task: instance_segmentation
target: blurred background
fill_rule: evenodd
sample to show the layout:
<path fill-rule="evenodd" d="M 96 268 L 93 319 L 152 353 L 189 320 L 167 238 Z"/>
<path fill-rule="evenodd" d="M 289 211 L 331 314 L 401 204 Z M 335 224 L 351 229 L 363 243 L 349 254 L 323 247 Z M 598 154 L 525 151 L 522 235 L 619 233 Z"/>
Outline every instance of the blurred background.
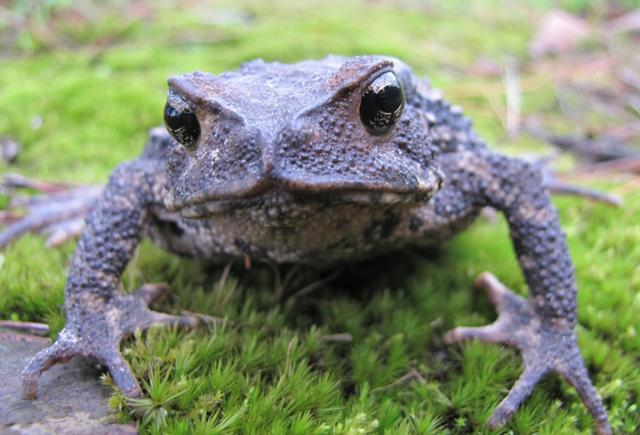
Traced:
<path fill-rule="evenodd" d="M 621 208 L 574 198 L 555 197 L 575 263 L 580 288 L 578 332 L 582 351 L 618 433 L 638 433 L 640 385 L 640 97 L 640 0 L 440 0 L 322 0 L 142 1 L 0 0 L 0 175 L 16 173 L 42 180 L 102 184 L 116 165 L 139 154 L 152 127 L 161 124 L 168 76 L 199 70 L 218 74 L 254 58 L 290 62 L 333 54 L 387 54 L 401 58 L 440 89 L 472 119 L 480 135 L 493 147 L 512 155 L 549 157 L 555 178 L 600 191 L 623 202 Z M 122 421 L 141 421 L 143 432 L 357 433 L 486 433 L 484 422 L 521 371 L 518 354 L 501 348 L 472 343 L 456 348 L 445 348 L 439 337 L 454 325 L 483 324 L 495 317 L 492 306 L 470 286 L 476 274 L 490 269 L 515 290 L 526 294 L 503 220 L 482 222 L 432 256 L 383 264 L 397 273 L 374 285 L 366 297 L 337 289 L 324 298 L 320 292 L 283 302 L 279 276 L 243 281 L 248 272 L 236 267 L 218 287 L 220 269 L 210 273 L 186 260 L 173 258 L 146 244 L 132 263 L 123 282 L 128 290 L 145 281 L 169 281 L 177 292 L 162 308 L 166 311 L 193 310 L 265 327 L 221 330 L 212 335 L 165 331 L 128 343 L 125 353 L 150 398 L 145 402 L 128 402 L 114 391 L 111 403 Z M 28 236 L 0 254 L 0 318 L 47 322 L 54 336 L 63 324 L 62 295 L 73 242 L 48 252 L 41 236 Z M 546 381 L 506 429 L 515 433 L 590 433 L 591 421 L 572 388 L 554 379 Z M 7 209 L 13 189 L 0 186 L 0 209 Z M 12 212 L 0 212 L 0 225 L 16 217 Z M 323 339 L 341 333 L 344 340 Z"/>

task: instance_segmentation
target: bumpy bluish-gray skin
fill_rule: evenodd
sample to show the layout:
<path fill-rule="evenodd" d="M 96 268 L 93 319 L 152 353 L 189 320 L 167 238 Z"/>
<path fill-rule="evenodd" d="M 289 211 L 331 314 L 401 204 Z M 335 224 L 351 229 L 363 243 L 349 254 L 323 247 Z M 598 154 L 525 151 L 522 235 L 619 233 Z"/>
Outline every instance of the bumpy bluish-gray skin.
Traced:
<path fill-rule="evenodd" d="M 394 59 L 378 57 L 332 58 L 289 65 L 256 61 L 219 76 L 194 73 L 171 79 L 168 101 L 174 108 L 192 110 L 200 121 L 201 135 L 195 147 L 182 146 L 161 129 L 154 130 L 143 156 L 116 169 L 86 221 L 69 274 L 65 291 L 67 323 L 54 345 L 37 355 L 23 371 L 25 395 L 36 396 L 38 375 L 52 365 L 76 355 L 90 355 L 105 365 L 124 394 L 135 397 L 142 391 L 118 349 L 122 337 L 160 322 L 195 327 L 198 319 L 155 313 L 146 307 L 166 289 L 151 284 L 128 296 L 120 290 L 120 277 L 141 238 L 147 235 L 157 244 L 179 254 L 206 259 L 233 257 L 309 263 L 344 261 L 402 247 L 439 243 L 468 226 L 486 205 L 505 214 L 517 256 L 531 293 L 527 301 L 508 290 L 488 273 L 477 279 L 499 311 L 497 322 L 481 328 L 456 328 L 444 337 L 449 343 L 472 338 L 517 347 L 524 357 L 524 372 L 488 422 L 494 428 L 506 422 L 544 374 L 555 371 L 576 387 L 593 416 L 599 434 L 611 433 L 603 405 L 590 381 L 576 343 L 576 282 L 563 234 L 537 169 L 528 163 L 491 152 L 473 132 L 469 121 L 425 82 L 416 80 L 407 66 Z M 387 134 L 375 136 L 364 128 L 359 116 L 360 97 L 372 80 L 386 71 L 394 71 L 404 86 L 406 105 L 400 118 Z"/>

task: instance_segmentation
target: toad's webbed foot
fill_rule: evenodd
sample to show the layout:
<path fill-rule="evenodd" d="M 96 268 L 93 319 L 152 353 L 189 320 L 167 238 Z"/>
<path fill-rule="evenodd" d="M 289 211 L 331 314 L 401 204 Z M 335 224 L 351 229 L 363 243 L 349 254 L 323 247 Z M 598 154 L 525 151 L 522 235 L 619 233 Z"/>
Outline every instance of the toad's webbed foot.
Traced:
<path fill-rule="evenodd" d="M 132 397 L 141 395 L 141 389 L 128 364 L 120 353 L 119 346 L 122 339 L 134 333 L 136 329 L 144 330 L 152 326 L 166 324 L 189 328 L 195 328 L 201 324 L 200 320 L 193 316 L 177 316 L 156 312 L 149 309 L 148 305 L 162 297 L 169 290 L 166 284 L 146 284 L 133 294 L 118 293 L 108 301 L 99 300 L 87 301 L 75 310 L 67 313 L 67 323 L 54 344 L 36 354 L 22 372 L 23 386 L 23 396 L 31 400 L 37 396 L 37 381 L 41 373 L 59 362 L 64 362 L 77 355 L 93 357 L 108 369 L 113 379 L 124 395 Z"/>
<path fill-rule="evenodd" d="M 29 232 L 41 233 L 47 236 L 47 246 L 55 246 L 79 235 L 84 226 L 84 219 L 99 198 L 103 189 L 103 186 L 68 186 L 41 182 L 14 175 L 6 178 L 3 184 L 12 195 L 15 189 L 24 188 L 36 189 L 41 194 L 29 197 L 23 196 L 14 196 L 7 211 L 0 212 L 0 225 L 7 225 L 0 234 L 0 249 L 12 241 Z M 24 214 L 17 212 L 24 209 Z"/>
<path fill-rule="evenodd" d="M 524 400 L 529 396 L 540 379 L 549 372 L 557 373 L 577 389 L 582 400 L 593 416 L 598 434 L 611 434 L 606 411 L 600 398 L 591 382 L 578 348 L 574 331 L 559 319 L 548 319 L 541 316 L 536 312 L 532 303 L 513 293 L 495 278 L 492 274 L 484 273 L 475 281 L 477 286 L 484 288 L 491 302 L 495 305 L 499 315 L 494 323 L 481 327 L 457 327 L 445 335 L 445 342 L 450 343 L 473 339 L 489 343 L 500 343 L 519 349 L 524 361 L 524 372 L 491 416 L 488 423 L 491 428 L 496 428 L 506 423 Z"/>

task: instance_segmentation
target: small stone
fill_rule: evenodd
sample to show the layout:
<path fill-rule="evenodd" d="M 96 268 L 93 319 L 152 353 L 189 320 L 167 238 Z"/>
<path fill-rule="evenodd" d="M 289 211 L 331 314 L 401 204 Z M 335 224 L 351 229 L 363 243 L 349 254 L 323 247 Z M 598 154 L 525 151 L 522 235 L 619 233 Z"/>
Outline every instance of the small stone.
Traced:
<path fill-rule="evenodd" d="M 39 115 L 35 115 L 31 120 L 31 127 L 33 130 L 37 130 L 41 127 L 43 123 L 43 118 Z"/>
<path fill-rule="evenodd" d="M 22 147 L 20 143 L 10 138 L 6 137 L 2 137 L 0 140 L 0 161 L 10 164 L 15 162 L 20 152 Z"/>

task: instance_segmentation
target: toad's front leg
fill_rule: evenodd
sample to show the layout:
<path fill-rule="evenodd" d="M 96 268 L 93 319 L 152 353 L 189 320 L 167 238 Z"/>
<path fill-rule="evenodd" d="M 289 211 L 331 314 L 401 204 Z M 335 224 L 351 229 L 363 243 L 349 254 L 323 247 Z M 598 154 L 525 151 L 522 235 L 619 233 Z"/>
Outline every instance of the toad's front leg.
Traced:
<path fill-rule="evenodd" d="M 40 374 L 56 363 L 65 361 L 77 355 L 90 356 L 106 366 L 118 387 L 126 396 L 138 396 L 141 392 L 140 387 L 119 350 L 120 341 L 138 329 L 144 329 L 157 324 L 174 324 L 191 327 L 195 326 L 200 322 L 195 317 L 173 316 L 152 311 L 147 307 L 167 290 L 166 285 L 146 285 L 130 295 L 123 293 L 120 286 L 120 277 L 144 232 L 150 207 L 158 204 L 161 185 L 161 172 L 154 162 L 140 160 L 120 166 L 114 173 L 95 209 L 89 215 L 70 268 L 65 289 L 66 324 L 54 344 L 38 353 L 23 370 L 23 390 L 25 398 L 34 398 L 37 394 L 37 381 Z"/>
<path fill-rule="evenodd" d="M 498 319 L 491 325 L 474 328 L 463 327 L 454 329 L 444 337 L 450 343 L 468 339 L 477 339 L 485 342 L 500 343 L 517 348 L 524 358 L 524 372 L 489 420 L 490 427 L 499 427 L 509 419 L 521 403 L 529 396 L 540 379 L 549 372 L 556 372 L 575 387 L 594 418 L 597 431 L 601 434 L 610 434 L 611 430 L 603 404 L 590 380 L 578 348 L 574 329 L 576 322 L 576 286 L 573 268 L 555 209 L 549 200 L 538 171 L 526 163 L 486 152 L 475 155 L 462 153 L 456 156 L 456 160 L 447 162 L 454 187 L 466 200 L 482 206 L 489 205 L 503 212 L 508 222 L 517 257 L 530 291 L 530 298 L 526 300 L 510 291 L 490 274 L 482 274 L 476 283 L 484 288 L 499 314 Z"/>

